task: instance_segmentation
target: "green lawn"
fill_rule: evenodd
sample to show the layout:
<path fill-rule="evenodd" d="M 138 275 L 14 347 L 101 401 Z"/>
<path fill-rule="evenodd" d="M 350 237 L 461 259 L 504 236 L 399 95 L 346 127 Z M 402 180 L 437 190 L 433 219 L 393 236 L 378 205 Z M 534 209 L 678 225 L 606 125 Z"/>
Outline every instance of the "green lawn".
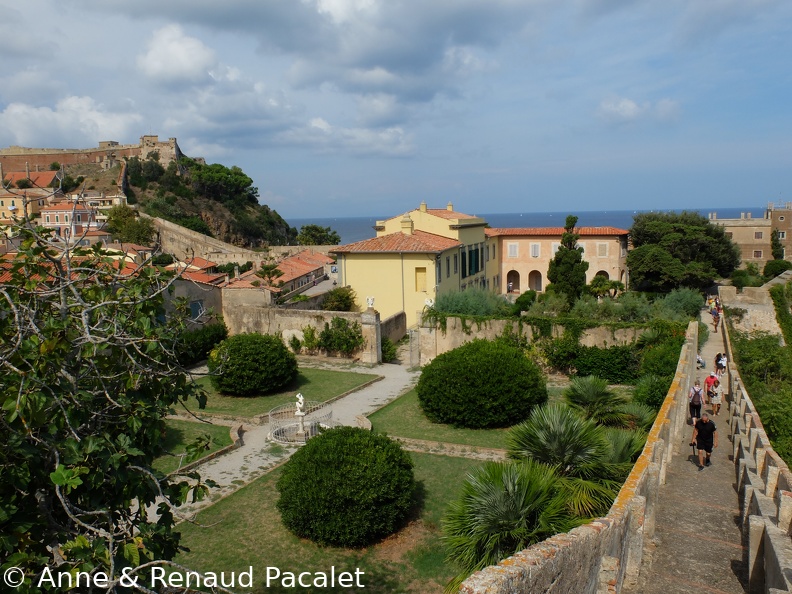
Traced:
<path fill-rule="evenodd" d="M 286 390 L 262 396 L 244 397 L 223 395 L 215 391 L 208 376 L 195 381 L 207 391 L 208 397 L 206 409 L 194 412 L 208 415 L 219 414 L 247 418 L 268 413 L 271 409 L 288 402 L 294 402 L 296 393 L 301 392 L 306 400 L 323 402 L 340 395 L 378 377 L 377 375 L 320 369 L 301 368 L 294 383 Z"/>
<path fill-rule="evenodd" d="M 274 581 L 266 588 L 267 567 L 277 567 L 282 572 L 328 572 L 333 565 L 337 572 L 361 570 L 366 574 L 360 579 L 365 588 L 357 591 L 373 594 L 426 594 L 439 592 L 456 571 L 445 563 L 439 525 L 448 502 L 458 495 L 464 475 L 480 463 L 472 460 L 425 454 L 411 454 L 415 464 L 415 475 L 419 485 L 416 500 L 422 504 L 413 521 L 399 533 L 372 547 L 355 550 L 319 546 L 307 540 L 297 538 L 284 528 L 275 505 L 278 496 L 275 484 L 280 474 L 278 470 L 264 476 L 200 513 L 197 518 L 197 523 L 212 527 L 202 528 L 194 524 L 181 523 L 182 543 L 191 551 L 180 555 L 177 561 L 191 568 L 206 571 L 244 571 L 253 566 L 254 585 L 253 592 L 259 594 L 285 594 L 289 592 L 348 592 L 357 590 L 338 588 L 284 588 Z"/>
<path fill-rule="evenodd" d="M 230 428 L 226 426 L 187 421 L 166 419 L 167 430 L 162 447 L 170 453 L 159 457 L 154 461 L 153 467 L 164 473 L 169 473 L 179 468 L 181 458 L 178 454 L 184 453 L 187 445 L 203 434 L 209 434 L 211 438 L 210 448 L 204 453 L 208 454 L 233 443 L 230 436 Z"/>

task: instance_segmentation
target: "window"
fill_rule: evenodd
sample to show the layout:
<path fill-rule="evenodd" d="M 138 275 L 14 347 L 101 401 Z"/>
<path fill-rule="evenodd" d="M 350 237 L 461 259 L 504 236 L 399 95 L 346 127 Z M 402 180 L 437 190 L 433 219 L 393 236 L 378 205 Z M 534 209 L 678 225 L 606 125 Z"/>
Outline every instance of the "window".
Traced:
<path fill-rule="evenodd" d="M 753 257 L 757 259 L 761 259 L 763 256 L 763 251 L 761 250 L 754 250 L 753 253 Z"/>
<path fill-rule="evenodd" d="M 496 246 L 494 243 L 492 246 L 492 258 L 495 259 L 496 257 Z"/>
<path fill-rule="evenodd" d="M 55 215 L 55 222 L 58 223 L 59 221 L 59 215 Z"/>
<path fill-rule="evenodd" d="M 76 217 L 77 222 L 81 222 L 81 215 L 79 214 L 77 214 Z"/>
<path fill-rule="evenodd" d="M 426 267 L 415 268 L 415 292 L 426 292 Z"/>
<path fill-rule="evenodd" d="M 436 284 L 440 284 L 442 280 L 442 268 L 441 261 L 438 259 L 436 262 Z"/>
<path fill-rule="evenodd" d="M 608 255 L 608 244 L 606 243 L 597 243 L 597 256 L 601 258 L 603 257 L 607 257 Z"/>
<path fill-rule="evenodd" d="M 779 216 L 779 221 L 784 221 L 785 219 L 785 217 L 783 216 Z"/>
<path fill-rule="evenodd" d="M 466 279 L 467 275 L 467 253 L 464 249 L 461 253 L 461 277 Z"/>
<path fill-rule="evenodd" d="M 204 311 L 203 304 L 203 300 L 190 301 L 190 310 L 191 318 L 197 319 L 203 315 Z"/>
<path fill-rule="evenodd" d="M 49 223 L 50 223 L 50 216 L 48 215 L 46 215 L 46 222 Z"/>
<path fill-rule="evenodd" d="M 555 256 L 561 245 L 559 242 L 553 242 L 552 241 L 551 246 L 552 255 Z"/>
<path fill-rule="evenodd" d="M 538 243 L 531 243 L 530 245 L 531 253 L 531 257 L 536 258 L 540 257 L 540 244 Z"/>
<path fill-rule="evenodd" d="M 518 243 L 515 242 L 511 242 L 507 244 L 508 252 L 508 257 L 510 258 L 514 258 L 518 257 Z"/>
<path fill-rule="evenodd" d="M 457 274 L 458 272 L 458 255 L 456 254 L 454 254 L 453 259 L 453 268 L 454 274 Z"/>
<path fill-rule="evenodd" d="M 488 262 L 490 259 L 490 247 L 488 244 L 486 247 L 486 261 Z"/>
<path fill-rule="evenodd" d="M 779 231 L 778 234 L 778 239 L 781 240 L 786 239 L 786 232 L 784 231 Z"/>
<path fill-rule="evenodd" d="M 64 215 L 64 222 L 68 223 L 68 215 Z"/>
<path fill-rule="evenodd" d="M 754 238 L 757 239 L 763 239 L 763 232 L 759 231 L 758 231 L 754 233 Z"/>
<path fill-rule="evenodd" d="M 450 269 L 451 271 L 450 264 L 450 256 L 447 256 L 446 259 L 446 277 L 449 278 L 450 278 Z"/>

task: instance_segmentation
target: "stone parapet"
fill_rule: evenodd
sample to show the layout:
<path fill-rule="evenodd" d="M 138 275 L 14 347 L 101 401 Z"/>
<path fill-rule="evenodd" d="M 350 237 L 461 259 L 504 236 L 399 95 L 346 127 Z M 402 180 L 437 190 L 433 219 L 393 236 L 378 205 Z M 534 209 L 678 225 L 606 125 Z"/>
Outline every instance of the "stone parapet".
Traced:
<path fill-rule="evenodd" d="M 556 535 L 473 575 L 463 582 L 459 592 L 467 594 L 549 593 L 569 592 L 592 594 L 620 591 L 637 583 L 645 543 L 654 536 L 654 519 L 658 488 L 664 481 L 666 469 L 676 451 L 668 444 L 679 444 L 686 421 L 687 395 L 691 380 L 695 376 L 698 329 L 696 321 L 690 323 L 672 385 L 653 425 L 642 453 L 620 491 L 607 516 L 563 534 Z"/>

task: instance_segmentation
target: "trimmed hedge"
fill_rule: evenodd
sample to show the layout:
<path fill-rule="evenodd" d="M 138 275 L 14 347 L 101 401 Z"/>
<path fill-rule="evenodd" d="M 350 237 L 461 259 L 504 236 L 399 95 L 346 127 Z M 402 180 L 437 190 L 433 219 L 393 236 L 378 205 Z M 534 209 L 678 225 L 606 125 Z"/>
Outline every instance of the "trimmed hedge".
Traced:
<path fill-rule="evenodd" d="M 424 367 L 416 388 L 420 404 L 427 418 L 433 422 L 450 424 L 457 427 L 475 428 L 504 427 L 512 425 L 527 418 L 534 406 L 542 404 L 547 401 L 548 396 L 544 377 L 538 366 L 526 357 L 522 351 L 501 341 L 490 341 L 477 339 L 458 348 L 440 355 Z"/>
<path fill-rule="evenodd" d="M 201 361 L 206 359 L 213 348 L 228 337 L 228 330 L 223 322 L 205 325 L 195 330 L 189 330 L 182 333 L 177 341 L 175 349 L 177 359 L 181 365 L 186 366 L 193 365 Z"/>
<path fill-rule="evenodd" d="M 405 521 L 412 506 L 415 483 L 411 459 L 401 446 L 387 437 L 357 428 L 343 427 L 328 430 L 311 439 L 286 462 L 276 486 L 280 494 L 277 506 L 286 527 L 299 537 L 306 538 L 323 545 L 357 547 L 369 545 L 395 532 Z"/>
<path fill-rule="evenodd" d="M 209 354 L 208 365 L 212 385 L 222 393 L 241 396 L 257 395 L 274 391 L 292 382 L 298 373 L 296 357 L 284 344 L 280 337 L 276 336 L 252 333 L 235 335 L 223 341 Z"/>
<path fill-rule="evenodd" d="M 593 347 L 580 347 L 580 351 L 574 363 L 577 375 L 582 376 L 595 375 L 611 383 L 620 384 L 626 384 L 634 382 L 638 378 L 639 360 L 636 348 L 631 345 L 621 345 L 607 348 Z"/>

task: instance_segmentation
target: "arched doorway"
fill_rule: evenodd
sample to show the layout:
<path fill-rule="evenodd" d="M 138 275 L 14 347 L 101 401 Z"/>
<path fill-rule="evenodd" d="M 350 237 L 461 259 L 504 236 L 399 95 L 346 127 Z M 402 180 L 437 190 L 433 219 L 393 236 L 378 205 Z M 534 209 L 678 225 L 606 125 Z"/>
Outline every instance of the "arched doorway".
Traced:
<path fill-rule="evenodd" d="M 514 270 L 512 270 L 507 273 L 507 293 L 515 292 L 520 293 L 520 276 L 518 272 Z"/>
<path fill-rule="evenodd" d="M 529 273 L 528 281 L 529 285 L 529 289 L 539 292 L 543 291 L 542 280 L 542 274 L 538 271 L 534 270 Z"/>
<path fill-rule="evenodd" d="M 608 280 L 609 280 L 609 273 L 603 270 L 599 270 L 595 275 L 596 276 L 601 276 Z"/>

